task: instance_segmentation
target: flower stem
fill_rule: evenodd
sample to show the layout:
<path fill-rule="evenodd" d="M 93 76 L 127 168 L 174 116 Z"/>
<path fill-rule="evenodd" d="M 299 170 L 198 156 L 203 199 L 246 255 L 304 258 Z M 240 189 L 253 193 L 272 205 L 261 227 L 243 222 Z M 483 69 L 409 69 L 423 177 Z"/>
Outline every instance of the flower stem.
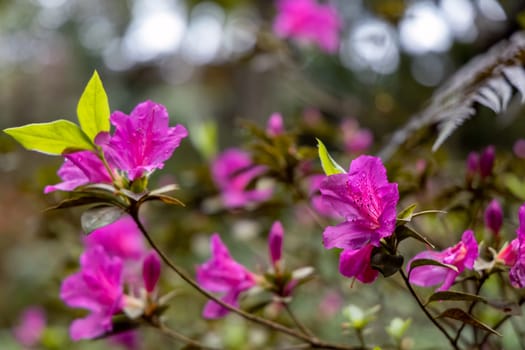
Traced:
<path fill-rule="evenodd" d="M 305 334 L 309 336 L 314 338 L 315 337 L 311 331 L 297 318 L 291 309 L 288 303 L 284 302 L 281 304 L 285 307 L 284 308 L 292 320 L 301 331 Z"/>
<path fill-rule="evenodd" d="M 407 288 L 412 295 L 423 312 L 427 317 L 438 329 L 447 339 L 453 348 L 454 349 L 459 349 L 457 345 L 454 340 L 443 327 L 442 325 L 438 323 L 435 319 L 429 312 L 423 304 L 419 298 L 417 294 L 411 285 L 406 275 L 402 269 L 399 269 L 400 273 L 404 281 Z"/>
<path fill-rule="evenodd" d="M 356 350 L 359 349 L 345 345 L 335 344 L 323 341 L 277 323 L 257 316 L 246 312 L 227 303 L 219 299 L 207 291 L 201 288 L 196 281 L 192 279 L 189 275 L 180 268 L 157 246 L 141 222 L 138 213 L 139 207 L 133 204 L 129 210 L 131 216 L 146 239 L 151 246 L 157 253 L 168 267 L 173 270 L 176 274 L 197 291 L 208 299 L 212 300 L 223 307 L 247 320 L 261 325 L 282 333 L 304 341 L 310 344 L 312 348 L 316 348 L 340 350 Z"/>

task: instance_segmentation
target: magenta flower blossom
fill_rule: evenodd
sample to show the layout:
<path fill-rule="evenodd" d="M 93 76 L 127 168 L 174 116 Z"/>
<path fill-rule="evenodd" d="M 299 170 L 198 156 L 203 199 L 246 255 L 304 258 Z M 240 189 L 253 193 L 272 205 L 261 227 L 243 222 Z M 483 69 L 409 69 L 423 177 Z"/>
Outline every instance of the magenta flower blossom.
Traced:
<path fill-rule="evenodd" d="M 503 221 L 503 212 L 500 203 L 494 198 L 487 207 L 485 211 L 484 216 L 485 226 L 489 228 L 494 235 L 498 235 L 502 225 Z"/>
<path fill-rule="evenodd" d="M 510 266 L 512 266 L 509 272 L 509 277 L 512 285 L 516 288 L 525 288 L 525 203 L 519 209 L 519 225 L 516 231 L 517 237 L 505 248 L 498 254 L 497 258 Z"/>
<path fill-rule="evenodd" d="M 323 242 L 326 249 L 336 248 L 353 250 L 360 249 L 369 243 L 378 247 L 380 239 L 391 235 L 395 229 L 396 219 L 396 206 L 399 199 L 397 184 L 388 182 L 386 171 L 380 159 L 372 156 L 360 156 L 352 161 L 348 174 L 339 174 L 328 176 L 322 183 L 320 188 L 322 196 L 325 202 L 330 204 L 339 214 L 345 218 L 344 222 L 336 226 L 328 226 L 323 233 Z"/>
<path fill-rule="evenodd" d="M 65 155 L 65 160 L 58 172 L 59 177 L 63 180 L 63 182 L 53 185 L 45 187 L 44 192 L 46 194 L 56 190 L 67 191 L 71 191 L 80 186 L 90 183 L 111 183 L 112 181 L 111 177 L 102 162 L 96 154 L 90 151 L 81 151 Z"/>
<path fill-rule="evenodd" d="M 308 184 L 308 190 L 312 207 L 317 213 L 325 217 L 332 218 L 340 218 L 340 216 L 328 202 L 327 204 L 320 193 L 320 187 L 322 183 L 327 176 L 323 174 L 319 174 L 310 176 L 307 180 Z"/>
<path fill-rule="evenodd" d="M 173 152 L 179 145 L 182 139 L 188 135 L 186 128 L 180 124 L 173 127 L 168 126 L 169 121 L 168 112 L 164 106 L 151 101 L 145 101 L 135 107 L 129 116 L 119 111 L 112 113 L 110 118 L 111 122 L 116 128 L 114 135 L 110 137 L 109 133 L 100 133 L 95 140 L 98 145 L 102 147 L 108 162 L 118 169 L 126 173 L 128 179 L 132 181 L 146 175 L 157 169 L 162 169 L 166 160 L 170 158 Z"/>
<path fill-rule="evenodd" d="M 269 136 L 276 136 L 284 133 L 284 125 L 282 115 L 279 113 L 273 113 L 269 118 L 266 131 Z"/>
<path fill-rule="evenodd" d="M 103 247 L 107 254 L 111 256 L 116 256 L 124 260 L 129 260 L 133 261 L 140 260 L 147 254 L 147 249 L 142 235 L 134 220 L 129 216 L 125 216 L 112 223 L 95 230 L 84 238 L 85 245 L 89 249 L 99 245 Z"/>
<path fill-rule="evenodd" d="M 40 341 L 46 326 L 46 316 L 44 310 L 39 307 L 32 306 L 25 309 L 21 314 L 18 323 L 18 325 L 13 328 L 13 334 L 16 340 L 23 346 L 28 348 L 36 346 Z"/>
<path fill-rule="evenodd" d="M 230 305 L 238 306 L 238 299 L 241 293 L 253 287 L 256 283 L 254 275 L 247 269 L 232 258 L 227 248 L 221 240 L 218 234 L 214 234 L 211 239 L 211 249 L 212 257 L 208 261 L 197 267 L 197 280 L 200 285 L 207 290 L 214 292 L 223 293 L 221 300 Z M 213 319 L 224 317 L 230 311 L 213 301 L 209 301 L 204 308 L 203 315 L 204 318 Z"/>
<path fill-rule="evenodd" d="M 248 190 L 246 189 L 251 182 L 266 171 L 266 167 L 254 165 L 247 153 L 237 149 L 228 149 L 218 156 L 212 164 L 211 170 L 214 181 L 221 191 L 221 197 L 225 206 L 229 208 L 238 208 L 246 205 L 264 201 L 269 199 L 272 194 L 272 189 L 258 190 L 259 189 Z"/>
<path fill-rule="evenodd" d="M 467 177 L 471 178 L 478 172 L 479 168 L 479 154 L 476 152 L 470 152 L 467 158 Z"/>
<path fill-rule="evenodd" d="M 478 246 L 472 230 L 468 230 L 463 233 L 461 241 L 452 247 L 450 247 L 441 252 L 429 251 L 422 252 L 417 255 L 408 263 L 409 267 L 412 261 L 420 259 L 429 259 L 437 261 L 441 263 L 455 266 L 456 270 L 446 267 L 430 265 L 419 266 L 409 271 L 410 277 L 410 282 L 417 285 L 425 287 L 441 284 L 437 291 L 446 291 L 452 286 L 457 276 L 462 273 L 465 269 L 472 269 L 475 261 L 479 255 Z"/>
<path fill-rule="evenodd" d="M 273 223 L 273 224 L 270 230 L 268 241 L 270 261 L 274 266 L 281 260 L 284 231 L 282 224 L 278 221 Z"/>
<path fill-rule="evenodd" d="M 73 340 L 88 339 L 94 338 L 112 330 L 112 316 L 121 310 L 123 293 L 123 267 L 122 260 L 117 257 L 111 257 L 107 254 L 102 246 L 96 246 L 83 253 L 80 259 L 81 270 L 65 279 L 61 285 L 60 297 L 68 306 L 87 309 L 92 312 L 87 317 L 73 321 L 70 328 L 70 335 Z"/>
<path fill-rule="evenodd" d="M 144 283 L 145 288 L 148 293 L 153 292 L 160 277 L 161 269 L 161 263 L 160 259 L 158 255 L 155 251 L 153 251 L 147 255 L 143 262 L 143 267 L 142 272 Z"/>
<path fill-rule="evenodd" d="M 316 2 L 316 0 L 278 0 L 276 5 L 278 13 L 273 26 L 274 31 L 278 37 L 289 38 L 309 44 L 315 44 L 322 50 L 328 53 L 335 53 L 339 45 L 339 32 L 341 28 L 341 21 L 335 8 L 328 4 L 323 5 Z"/>
<path fill-rule="evenodd" d="M 351 153 L 357 153 L 364 152 L 372 145 L 373 141 L 373 135 L 370 130 L 359 127 L 359 123 L 354 119 L 350 118 L 344 120 L 341 126 L 343 133 L 343 139 L 346 150 Z"/>
<path fill-rule="evenodd" d="M 340 257 L 339 270 L 342 275 L 353 279 L 354 277 L 363 283 L 372 283 L 378 276 L 378 271 L 373 269 L 370 264 L 372 249 L 373 251 L 374 245 L 368 244 L 357 250 L 345 250 L 341 253 Z"/>

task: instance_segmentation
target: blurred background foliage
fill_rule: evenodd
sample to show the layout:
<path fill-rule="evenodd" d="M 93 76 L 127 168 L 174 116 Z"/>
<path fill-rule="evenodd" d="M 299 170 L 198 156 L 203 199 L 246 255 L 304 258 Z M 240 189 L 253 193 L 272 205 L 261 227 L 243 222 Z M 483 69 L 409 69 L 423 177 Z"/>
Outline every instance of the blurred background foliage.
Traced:
<path fill-rule="evenodd" d="M 263 128 L 270 113 L 282 112 L 287 130 L 299 132 L 301 145 L 315 147 L 315 136 L 321 137 L 345 167 L 353 155 L 344 152 L 340 122 L 352 117 L 375 134 L 372 152 L 381 149 L 393 131 L 424 106 L 434 89 L 467 61 L 525 24 L 525 3 L 518 0 L 333 1 L 344 21 L 339 53 L 329 56 L 315 49 L 280 40 L 272 34 L 273 1 L 263 0 L 138 0 L 116 1 L 92 0 L 0 0 L 0 128 L 64 118 L 74 120 L 77 100 L 94 69 L 98 70 L 108 92 L 111 109 L 129 112 L 138 102 L 149 99 L 166 105 L 173 123 L 183 123 L 191 133 L 162 171 L 155 174 L 151 184 L 179 183 L 182 189 L 178 194 L 187 204 L 187 208 L 169 208 L 152 203 L 145 216 L 155 238 L 188 270 L 208 258 L 208 235 L 219 231 L 236 259 L 263 271 L 267 253 L 264 241 L 273 220 L 282 219 L 285 229 L 285 255 L 289 266 L 314 265 L 319 277 L 300 289 L 293 306 L 300 318 L 324 337 L 358 344 L 355 338 L 341 332 L 342 307 L 350 302 L 366 308 L 382 303 L 379 320 L 371 331 L 380 344 L 390 342 L 384 328 L 394 316 L 419 318 L 414 302 L 407 297 L 396 278 L 380 279 L 373 288 L 342 278 L 337 271 L 337 252 L 323 250 L 319 226 L 305 231 L 299 219 L 308 220 L 306 212 L 294 212 L 284 192 L 281 198 L 248 212 L 215 209 L 213 199 L 218 194 L 207 169 L 210 160 L 222 149 L 254 140 L 240 120 L 248 120 Z M 61 198 L 60 194 L 42 195 L 43 186 L 59 180 L 55 174 L 62 160 L 24 151 L 4 133 L 0 137 L 0 349 L 17 347 L 9 331 L 26 305 L 40 305 L 46 309 L 49 327 L 45 340 L 47 348 L 95 349 L 108 347 L 105 341 L 70 343 L 67 336 L 67 324 L 83 311 L 67 309 L 57 297 L 62 277 L 74 271 L 82 248 L 78 209 L 50 213 L 44 209 Z M 524 123 L 521 106 L 516 104 L 496 119 L 490 111 L 481 108 L 479 117 L 468 122 L 437 154 L 431 155 L 427 148 L 416 150 L 388 177 L 400 182 L 401 189 L 408 193 L 420 185 L 413 178 L 439 168 L 447 159 L 451 176 L 441 181 L 461 182 L 465 153 L 493 143 L 498 151 L 509 153 L 516 138 L 523 137 Z M 178 294 L 167 314 L 173 327 L 184 333 L 209 339 L 223 337 L 228 348 L 242 348 L 271 344 L 275 335 L 232 316 L 220 322 L 204 322 L 199 316 L 204 301 L 168 272 L 164 273 L 164 291 L 175 289 Z M 418 331 L 408 331 L 417 348 L 435 346 L 436 333 L 425 321 L 413 325 Z M 141 330 L 142 347 L 175 346 L 152 330 Z M 443 224 L 436 219 L 425 227 L 434 227 L 439 247 L 456 242 L 459 236 L 447 237 Z M 274 308 L 268 307 L 265 314 L 290 322 Z M 425 191 L 405 200 L 425 202 Z M 434 205 L 451 205 L 444 197 Z M 469 220 L 460 216 L 450 219 L 465 222 Z M 515 214 L 507 225 L 516 225 Z M 513 340 L 504 338 L 510 349 Z"/>

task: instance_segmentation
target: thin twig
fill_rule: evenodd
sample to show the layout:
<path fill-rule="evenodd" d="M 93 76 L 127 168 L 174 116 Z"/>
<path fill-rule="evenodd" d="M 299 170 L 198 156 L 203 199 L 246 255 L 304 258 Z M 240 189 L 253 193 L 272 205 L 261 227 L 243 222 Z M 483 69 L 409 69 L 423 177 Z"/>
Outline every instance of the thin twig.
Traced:
<path fill-rule="evenodd" d="M 428 311 L 419 298 L 417 294 L 411 285 L 407 277 L 402 269 L 399 269 L 400 273 L 409 291 L 412 295 L 421 309 L 427 317 L 440 331 L 448 340 L 451 345 L 454 349 L 459 349 L 457 345 L 454 340 L 442 326 L 442 325 L 437 322 L 434 318 Z"/>
<path fill-rule="evenodd" d="M 284 302 L 282 304 L 284 308 L 292 320 L 299 329 L 305 334 L 311 337 L 315 338 L 315 337 L 311 331 L 297 318 L 291 309 L 288 303 Z"/>
<path fill-rule="evenodd" d="M 161 322 L 151 320 L 149 323 L 151 326 L 157 329 L 167 336 L 177 341 L 179 341 L 191 346 L 206 350 L 223 350 L 220 348 L 205 345 L 199 342 L 179 333 L 174 330 L 167 327 Z"/>
<path fill-rule="evenodd" d="M 293 329 L 284 326 L 278 323 L 253 315 L 222 301 L 207 291 L 201 288 L 196 281 L 174 263 L 171 260 L 155 243 L 139 219 L 137 206 L 133 206 L 128 210 L 131 216 L 146 239 L 151 246 L 159 255 L 166 265 L 172 269 L 176 274 L 192 287 L 205 297 L 215 302 L 221 306 L 249 321 L 259 324 L 274 330 L 302 340 L 311 344 L 311 348 L 318 348 L 340 350 L 357 350 L 356 348 L 344 345 L 330 343 L 311 337 Z"/>

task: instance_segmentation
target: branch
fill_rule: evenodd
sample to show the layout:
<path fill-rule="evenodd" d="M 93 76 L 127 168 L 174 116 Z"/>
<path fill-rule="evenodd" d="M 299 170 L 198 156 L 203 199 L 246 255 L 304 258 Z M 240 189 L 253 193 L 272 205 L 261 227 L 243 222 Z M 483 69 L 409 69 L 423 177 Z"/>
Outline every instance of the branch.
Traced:
<path fill-rule="evenodd" d="M 415 291 L 411 285 L 407 277 L 402 269 L 399 269 L 400 273 L 409 291 L 412 295 L 421 309 L 427 317 L 440 331 L 448 340 L 451 345 L 455 350 L 459 349 L 457 345 L 454 340 L 448 333 L 434 318 L 429 312 L 423 304 L 417 295 Z"/>
<path fill-rule="evenodd" d="M 227 303 L 219 299 L 207 291 L 201 288 L 196 281 L 192 279 L 189 275 L 176 265 L 155 243 L 141 222 L 138 213 L 139 209 L 137 205 L 132 205 L 129 210 L 129 213 L 146 239 L 168 267 L 172 269 L 176 274 L 192 287 L 205 297 L 215 302 L 221 306 L 238 315 L 245 319 L 298 339 L 300 339 L 310 344 L 312 348 L 317 348 L 339 350 L 357 350 L 363 348 L 356 348 L 349 346 L 331 343 L 323 341 L 277 323 L 257 316 L 246 312 Z"/>

